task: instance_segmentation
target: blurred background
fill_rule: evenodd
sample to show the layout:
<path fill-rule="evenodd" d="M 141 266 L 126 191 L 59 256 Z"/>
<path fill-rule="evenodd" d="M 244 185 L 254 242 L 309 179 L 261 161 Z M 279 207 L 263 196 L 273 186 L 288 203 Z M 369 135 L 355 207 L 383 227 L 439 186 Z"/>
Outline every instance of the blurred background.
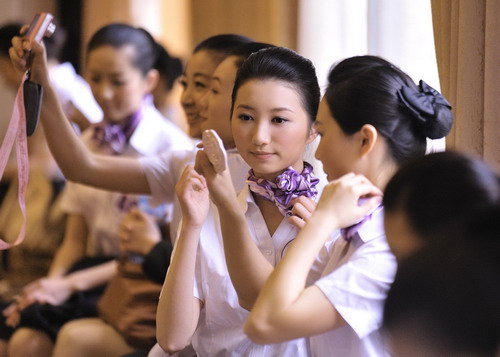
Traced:
<path fill-rule="evenodd" d="M 100 27 L 111 22 L 124 22 L 145 28 L 174 55 L 186 58 L 197 43 L 207 37 L 221 33 L 239 33 L 257 40 L 291 48 L 311 59 L 317 68 L 320 84 L 324 87 L 326 74 L 330 66 L 336 61 L 352 55 L 367 54 L 380 55 L 400 66 L 417 81 L 422 78 L 438 89 L 439 85 L 435 53 L 430 0 L 243 0 L 71 0 L 1 0 L 0 5 L 0 25 L 13 21 L 30 22 L 36 12 L 44 11 L 53 13 L 57 21 L 68 33 L 68 39 L 63 56 L 63 61 L 70 61 L 81 74 L 84 70 L 84 46 L 92 34 Z M 11 108 L 13 98 L 7 95 L 0 98 L 1 108 Z M 0 112 L 0 125 L 7 125 L 10 109 Z"/>

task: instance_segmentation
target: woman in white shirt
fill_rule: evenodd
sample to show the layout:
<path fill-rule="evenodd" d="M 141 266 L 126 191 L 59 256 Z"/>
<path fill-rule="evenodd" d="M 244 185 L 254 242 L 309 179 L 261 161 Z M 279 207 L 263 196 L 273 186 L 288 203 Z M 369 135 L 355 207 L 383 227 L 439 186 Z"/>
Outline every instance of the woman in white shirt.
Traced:
<path fill-rule="evenodd" d="M 318 180 L 311 173 L 312 167 L 303 160 L 304 149 L 316 136 L 312 126 L 319 101 L 319 89 L 314 68 L 310 61 L 286 48 L 274 47 L 253 53 L 242 65 L 238 72 L 232 93 L 231 126 L 234 141 L 239 153 L 251 168 L 246 184 L 238 195 L 232 186 L 229 169 L 217 175 L 203 151 L 198 153 L 196 167 L 203 175 L 198 174 L 192 167 L 186 169 L 177 189 L 183 211 L 181 231 L 160 300 L 157 317 L 158 329 L 157 338 L 161 347 L 169 352 L 180 350 L 190 342 L 199 356 L 305 356 L 309 355 L 308 341 L 303 339 L 267 346 L 259 346 L 248 339 L 243 332 L 243 323 L 260 288 L 299 230 L 289 220 L 294 199 L 301 196 L 312 199 L 316 196 Z M 209 206 L 207 185 L 214 204 Z"/>
<path fill-rule="evenodd" d="M 102 293 L 103 285 L 116 273 L 116 263 L 111 259 L 119 255 L 118 226 L 124 214 L 132 204 L 137 203 L 137 197 L 98 189 L 69 182 L 63 194 L 62 208 L 68 215 L 64 239 L 52 262 L 48 276 L 31 283 L 23 289 L 21 298 L 4 313 L 8 327 L 16 327 L 15 331 L 0 329 L 2 339 L 9 338 L 9 353 L 16 355 L 26 354 L 51 355 L 53 344 L 61 326 L 72 319 L 95 316 L 97 300 Z M 87 47 L 87 72 L 92 93 L 103 110 L 105 120 L 85 130 L 81 138 L 85 148 L 96 155 L 132 157 L 155 155 L 163 151 L 190 147 L 190 139 L 172 123 L 166 121 L 151 103 L 149 96 L 156 83 L 156 72 L 153 68 L 155 48 L 155 43 L 150 34 L 143 30 L 124 24 L 117 23 L 102 27 L 93 35 Z M 20 321 L 15 322 L 15 317 L 19 314 Z"/>
<path fill-rule="evenodd" d="M 181 145 L 171 150 L 165 150 L 153 159 L 143 160 L 135 158 L 112 157 L 92 154 L 80 141 L 68 124 L 52 85 L 49 80 L 43 48 L 37 43 L 23 42 L 22 37 L 15 37 L 9 53 L 13 62 L 21 71 L 26 69 L 26 52 L 31 45 L 31 66 L 32 80 L 43 85 L 44 95 L 41 119 L 50 149 L 60 168 L 68 180 L 104 189 L 128 193 L 151 194 L 153 198 L 153 204 L 174 202 L 174 188 L 185 164 L 194 160 L 195 149 L 192 144 Z M 192 138 L 201 138 L 200 119 L 199 115 L 200 101 L 209 89 L 211 76 L 218 64 L 229 55 L 234 48 L 253 41 L 244 36 L 234 34 L 215 35 L 204 40 L 197 45 L 187 63 L 180 80 L 182 88 L 181 103 L 187 118 Z M 171 237 L 175 236 L 176 222 L 170 225 Z M 186 137 L 179 128 L 175 128 L 179 138 Z"/>
<path fill-rule="evenodd" d="M 321 139 L 316 155 L 321 161 L 331 183 L 326 186 L 314 214 L 310 217 L 286 255 L 266 283 L 245 325 L 245 331 L 251 339 L 259 343 L 275 343 L 299 337 L 310 337 L 311 349 L 315 356 L 382 356 L 390 354 L 379 331 L 382 318 L 383 303 L 396 271 L 396 262 L 386 241 L 383 226 L 383 211 L 380 205 L 382 190 L 399 165 L 410 158 L 425 155 L 426 137 L 437 138 L 446 135 L 452 124 L 451 107 L 440 94 L 422 82 L 417 87 L 407 75 L 387 61 L 374 56 L 361 56 L 347 59 L 334 66 L 330 72 L 328 88 L 320 105 L 316 127 Z M 338 238 L 331 239 L 332 232 L 345 227 Z"/>

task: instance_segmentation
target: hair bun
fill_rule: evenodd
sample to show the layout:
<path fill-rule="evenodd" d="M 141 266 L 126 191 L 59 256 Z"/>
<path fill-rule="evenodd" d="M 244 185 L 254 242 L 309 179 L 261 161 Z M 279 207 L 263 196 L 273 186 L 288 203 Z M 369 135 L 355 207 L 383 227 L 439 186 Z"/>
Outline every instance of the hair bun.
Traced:
<path fill-rule="evenodd" d="M 404 106 L 409 110 L 417 121 L 424 134 L 431 139 L 436 139 L 441 138 L 447 135 L 451 128 L 453 120 L 453 116 L 450 103 L 436 90 L 420 79 L 418 91 L 413 88 L 406 86 L 402 87 L 397 93 Z"/>

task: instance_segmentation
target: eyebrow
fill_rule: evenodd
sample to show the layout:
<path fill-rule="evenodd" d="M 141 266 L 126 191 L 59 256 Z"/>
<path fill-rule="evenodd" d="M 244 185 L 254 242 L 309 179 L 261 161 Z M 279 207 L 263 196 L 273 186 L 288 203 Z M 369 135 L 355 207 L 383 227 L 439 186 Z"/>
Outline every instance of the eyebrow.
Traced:
<path fill-rule="evenodd" d="M 284 107 L 279 107 L 271 109 L 272 112 L 278 112 L 283 111 L 294 112 L 292 109 Z M 238 110 L 239 108 L 244 109 L 251 110 L 255 110 L 252 106 L 244 104 L 241 104 L 236 107 Z"/>
<path fill-rule="evenodd" d="M 105 75 L 113 78 L 116 77 L 120 77 L 120 78 L 125 76 L 123 72 L 113 72 Z M 102 71 L 96 70 L 89 69 L 88 72 L 89 75 L 99 75 L 103 74 L 100 72 Z"/>
<path fill-rule="evenodd" d="M 212 79 L 211 78 L 211 76 L 207 75 L 206 74 L 197 72 L 197 73 L 194 74 L 194 77 L 202 77 L 208 80 Z"/>
<path fill-rule="evenodd" d="M 221 82 L 220 78 L 216 76 L 212 77 L 211 78 L 212 81 L 217 81 Z"/>

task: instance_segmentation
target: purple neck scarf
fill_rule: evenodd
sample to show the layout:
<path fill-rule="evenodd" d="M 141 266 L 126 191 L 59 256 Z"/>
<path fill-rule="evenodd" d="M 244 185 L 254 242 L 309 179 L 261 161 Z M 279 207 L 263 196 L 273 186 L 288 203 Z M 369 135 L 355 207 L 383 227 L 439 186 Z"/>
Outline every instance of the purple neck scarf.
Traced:
<path fill-rule="evenodd" d="M 128 142 L 143 116 L 144 109 L 148 99 L 145 98 L 140 108 L 122 122 L 118 123 L 110 123 L 106 121 L 102 121 L 94 126 L 93 140 L 97 143 L 100 148 L 105 150 L 114 155 L 122 154 Z"/>
<path fill-rule="evenodd" d="M 291 167 L 287 168 L 284 172 L 277 176 L 274 182 L 259 178 L 255 176 L 252 169 L 249 172 L 249 176 L 246 182 L 252 192 L 266 199 L 275 203 L 281 213 L 285 216 L 291 216 L 292 205 L 289 203 L 294 199 L 300 196 L 305 196 L 314 199 L 318 193 L 316 186 L 319 182 L 319 179 L 312 175 L 313 167 L 308 163 L 304 161 L 304 169 L 300 174 Z"/>
<path fill-rule="evenodd" d="M 352 237 L 355 236 L 358 231 L 367 223 L 371 220 L 373 215 L 381 209 L 381 205 L 378 206 L 378 207 L 374 209 L 371 213 L 364 217 L 362 220 L 355 224 L 345 228 L 340 229 L 340 233 L 343 238 L 347 241 L 351 241 Z M 364 199 L 360 199 L 360 201 L 357 205 L 362 205 Z"/>

